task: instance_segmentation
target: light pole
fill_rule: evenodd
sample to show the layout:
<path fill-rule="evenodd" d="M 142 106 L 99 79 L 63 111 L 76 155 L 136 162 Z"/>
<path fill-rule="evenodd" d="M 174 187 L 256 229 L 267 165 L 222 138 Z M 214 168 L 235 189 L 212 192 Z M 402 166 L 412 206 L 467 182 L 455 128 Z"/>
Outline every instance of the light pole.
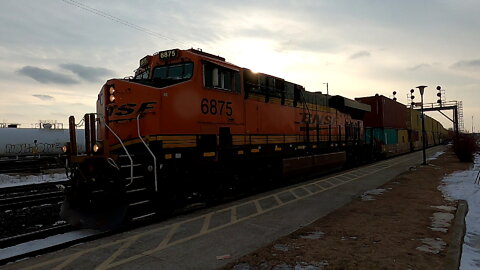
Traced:
<path fill-rule="evenodd" d="M 326 85 L 327 94 L 327 98 L 329 94 L 328 82 L 324 83 L 322 83 Z"/>
<path fill-rule="evenodd" d="M 422 140 L 423 148 L 422 146 L 423 157 L 423 161 L 422 165 L 427 165 L 426 158 L 426 135 L 424 117 L 423 98 L 424 91 L 427 86 L 422 86 L 415 87 L 419 89 L 421 97 L 421 109 L 422 127 Z"/>
<path fill-rule="evenodd" d="M 326 85 L 327 94 L 326 96 L 326 100 L 325 104 L 326 102 L 326 107 L 325 109 L 329 112 L 331 111 L 329 110 L 331 109 L 327 108 L 329 105 L 328 96 L 329 98 L 329 93 L 328 82 L 324 83 L 322 83 Z"/>

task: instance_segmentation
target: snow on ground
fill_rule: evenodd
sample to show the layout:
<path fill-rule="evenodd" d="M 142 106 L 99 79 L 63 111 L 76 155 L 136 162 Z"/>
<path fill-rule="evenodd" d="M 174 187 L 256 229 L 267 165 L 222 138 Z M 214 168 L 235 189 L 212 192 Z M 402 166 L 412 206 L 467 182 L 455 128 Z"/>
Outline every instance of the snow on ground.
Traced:
<path fill-rule="evenodd" d="M 438 158 L 438 157 L 444 153 L 444 151 L 440 151 L 435 153 L 426 159 L 428 160 L 426 161 L 434 160 Z"/>
<path fill-rule="evenodd" d="M 448 176 L 443 179 L 444 185 L 439 187 L 448 199 L 459 200 L 466 200 L 468 203 L 468 212 L 466 218 L 466 232 L 462 249 L 462 255 L 460 269 L 465 270 L 476 269 L 480 269 L 480 184 L 474 182 L 479 178 L 480 164 L 480 155 L 476 155 L 474 166 L 469 170 L 454 173 Z"/>
<path fill-rule="evenodd" d="M 84 229 L 82 230 L 74 231 L 56 235 L 48 237 L 44 239 L 35 240 L 10 247 L 0 249 L 0 260 L 14 257 L 20 255 L 26 254 L 30 252 L 36 251 L 52 247 L 58 245 L 74 241 L 95 235 L 101 233 L 101 231 L 89 229 Z"/>
<path fill-rule="evenodd" d="M 377 196 L 382 194 L 387 190 L 380 188 L 379 189 L 375 189 L 364 192 L 361 196 L 361 200 L 364 201 L 371 201 L 375 200 L 374 196 Z"/>
<path fill-rule="evenodd" d="M 50 173 L 52 174 L 30 175 L 20 175 L 4 174 L 0 174 L 0 188 L 10 187 L 14 186 L 18 186 L 34 184 L 38 184 L 50 182 L 59 182 L 68 180 L 65 173 Z"/>

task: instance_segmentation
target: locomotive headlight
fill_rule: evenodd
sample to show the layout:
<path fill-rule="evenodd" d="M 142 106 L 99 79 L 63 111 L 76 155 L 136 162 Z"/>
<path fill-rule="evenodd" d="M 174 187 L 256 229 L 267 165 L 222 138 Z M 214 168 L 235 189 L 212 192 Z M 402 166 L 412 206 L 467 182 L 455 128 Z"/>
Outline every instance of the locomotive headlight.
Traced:
<path fill-rule="evenodd" d="M 65 145 L 62 147 L 62 151 L 65 153 L 67 153 L 68 149 L 68 147 L 69 146 Z"/>
<path fill-rule="evenodd" d="M 114 97 L 115 90 L 114 86 L 110 86 L 109 91 L 109 99 L 110 103 L 113 103 L 115 100 L 115 95 Z"/>
<path fill-rule="evenodd" d="M 99 152 L 101 150 L 102 146 L 100 143 L 95 143 L 92 148 L 94 150 L 92 151 L 96 153 Z"/>

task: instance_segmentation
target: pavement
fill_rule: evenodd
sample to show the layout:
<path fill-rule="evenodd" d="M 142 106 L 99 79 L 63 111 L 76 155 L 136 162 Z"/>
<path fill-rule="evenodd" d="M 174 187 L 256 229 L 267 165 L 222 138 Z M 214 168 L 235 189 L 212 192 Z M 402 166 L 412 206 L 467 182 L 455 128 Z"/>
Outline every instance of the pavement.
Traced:
<path fill-rule="evenodd" d="M 422 161 L 422 152 L 415 152 L 361 167 L 260 194 L 227 204 L 176 217 L 166 221 L 74 246 L 58 251 L 3 266 L 3 269 L 121 269 L 213 269 L 221 267 L 234 260 L 300 228 L 307 225 L 355 199 L 365 192 L 384 184 Z M 428 156 L 445 149 L 445 145 L 427 149 Z"/>

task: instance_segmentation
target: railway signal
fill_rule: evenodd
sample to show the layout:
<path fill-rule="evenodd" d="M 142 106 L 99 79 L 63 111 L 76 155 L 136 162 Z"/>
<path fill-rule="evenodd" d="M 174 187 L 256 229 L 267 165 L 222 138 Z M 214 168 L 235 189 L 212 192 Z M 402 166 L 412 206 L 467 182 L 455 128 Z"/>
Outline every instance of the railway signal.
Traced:
<path fill-rule="evenodd" d="M 439 103 L 441 107 L 442 105 L 442 93 L 441 93 L 442 91 L 441 86 L 437 86 L 436 88 L 439 92 L 438 91 L 437 96 L 439 99 L 437 101 L 438 105 Z"/>
<path fill-rule="evenodd" d="M 411 89 L 410 92 L 411 105 L 412 109 L 414 107 L 416 103 L 414 101 L 415 96 L 413 95 L 414 91 L 414 89 Z"/>

